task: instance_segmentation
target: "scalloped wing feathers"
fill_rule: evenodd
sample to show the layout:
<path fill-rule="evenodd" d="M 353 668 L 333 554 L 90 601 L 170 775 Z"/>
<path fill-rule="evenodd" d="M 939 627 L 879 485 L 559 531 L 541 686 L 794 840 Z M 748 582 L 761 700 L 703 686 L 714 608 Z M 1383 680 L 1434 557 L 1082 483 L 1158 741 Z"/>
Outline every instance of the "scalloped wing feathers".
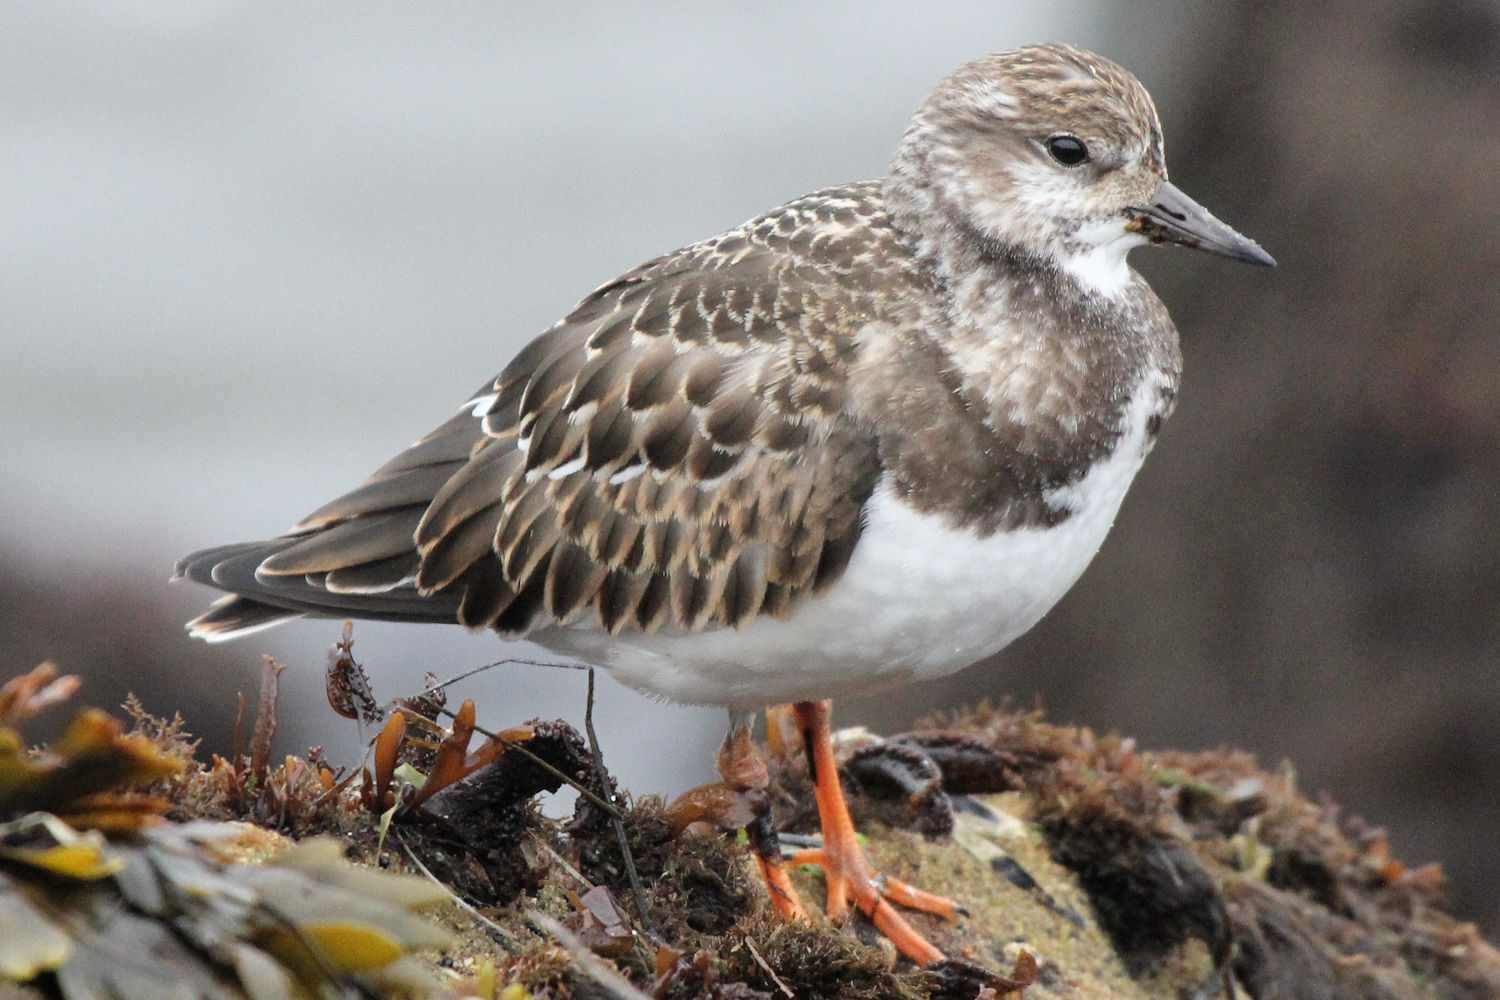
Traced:
<path fill-rule="evenodd" d="M 872 189 L 857 186 L 811 195 L 729 233 L 648 263 L 592 293 L 556 326 L 534 340 L 452 418 L 385 465 L 365 484 L 308 516 L 288 536 L 235 552 L 232 569 L 211 551 L 188 557 L 178 571 L 242 595 L 242 604 L 196 622 L 199 634 L 213 635 L 216 622 L 259 623 L 274 615 L 253 608 L 459 622 L 515 635 L 544 624 L 588 625 L 610 631 L 731 627 L 762 615 L 785 615 L 804 597 L 838 577 L 859 540 L 861 511 L 880 473 L 874 438 L 841 416 L 858 330 L 872 317 L 870 270 L 892 259 L 889 227 L 871 224 L 879 196 Z"/>

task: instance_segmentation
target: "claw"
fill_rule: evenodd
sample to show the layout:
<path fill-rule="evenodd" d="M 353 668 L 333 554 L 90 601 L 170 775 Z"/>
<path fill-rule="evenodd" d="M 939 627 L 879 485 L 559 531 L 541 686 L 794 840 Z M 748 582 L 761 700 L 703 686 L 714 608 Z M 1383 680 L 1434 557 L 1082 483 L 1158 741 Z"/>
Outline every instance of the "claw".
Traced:
<path fill-rule="evenodd" d="M 826 911 L 831 920 L 842 921 L 847 915 L 851 900 L 902 953 L 922 966 L 944 960 L 944 954 L 921 935 L 893 908 L 892 903 L 951 920 L 958 917 L 960 910 L 952 900 L 915 888 L 904 882 L 877 874 L 872 870 L 859 841 L 841 789 L 831 740 L 830 702 L 798 703 L 793 710 L 808 753 L 823 834 L 823 846 L 800 851 L 791 858 L 791 864 L 817 864 L 823 868 L 827 891 Z"/>

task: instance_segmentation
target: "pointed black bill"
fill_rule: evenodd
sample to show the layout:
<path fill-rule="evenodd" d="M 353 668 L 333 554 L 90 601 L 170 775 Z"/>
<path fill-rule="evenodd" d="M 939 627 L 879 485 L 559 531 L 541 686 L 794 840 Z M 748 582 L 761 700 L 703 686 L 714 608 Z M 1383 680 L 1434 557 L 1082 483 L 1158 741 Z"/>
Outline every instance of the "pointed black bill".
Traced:
<path fill-rule="evenodd" d="M 1226 225 L 1171 183 L 1163 181 L 1149 206 L 1133 207 L 1125 210 L 1133 228 L 1154 243 L 1172 243 L 1260 266 L 1275 267 L 1276 261 L 1255 242 Z"/>

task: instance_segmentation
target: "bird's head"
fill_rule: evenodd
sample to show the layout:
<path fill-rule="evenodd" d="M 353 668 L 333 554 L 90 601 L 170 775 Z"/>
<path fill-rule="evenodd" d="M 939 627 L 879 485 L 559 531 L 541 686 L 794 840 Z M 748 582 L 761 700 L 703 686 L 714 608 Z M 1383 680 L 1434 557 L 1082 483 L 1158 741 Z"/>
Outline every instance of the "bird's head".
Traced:
<path fill-rule="evenodd" d="M 1271 257 L 1168 182 L 1161 125 L 1150 95 L 1134 76 L 1110 60 L 1076 48 L 1049 43 L 982 57 L 960 68 L 941 84 L 914 115 L 891 170 L 898 208 L 925 238 L 970 240 L 985 248 L 1048 260 L 1093 287 L 1109 291 L 1128 280 L 1124 257 L 1130 248 L 1147 243 L 1175 243 L 1258 265 L 1274 265 Z"/>

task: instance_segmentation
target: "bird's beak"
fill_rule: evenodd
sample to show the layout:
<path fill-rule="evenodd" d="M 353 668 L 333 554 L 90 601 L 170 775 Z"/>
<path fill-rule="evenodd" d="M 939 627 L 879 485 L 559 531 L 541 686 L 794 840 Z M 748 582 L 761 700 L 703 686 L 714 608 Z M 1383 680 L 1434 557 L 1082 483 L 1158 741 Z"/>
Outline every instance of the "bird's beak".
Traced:
<path fill-rule="evenodd" d="M 1129 221 L 1127 229 L 1141 234 L 1154 243 L 1174 243 L 1259 266 L 1275 267 L 1276 261 L 1256 243 L 1222 222 L 1174 185 L 1164 181 L 1157 190 L 1149 206 L 1127 208 L 1125 213 Z"/>

